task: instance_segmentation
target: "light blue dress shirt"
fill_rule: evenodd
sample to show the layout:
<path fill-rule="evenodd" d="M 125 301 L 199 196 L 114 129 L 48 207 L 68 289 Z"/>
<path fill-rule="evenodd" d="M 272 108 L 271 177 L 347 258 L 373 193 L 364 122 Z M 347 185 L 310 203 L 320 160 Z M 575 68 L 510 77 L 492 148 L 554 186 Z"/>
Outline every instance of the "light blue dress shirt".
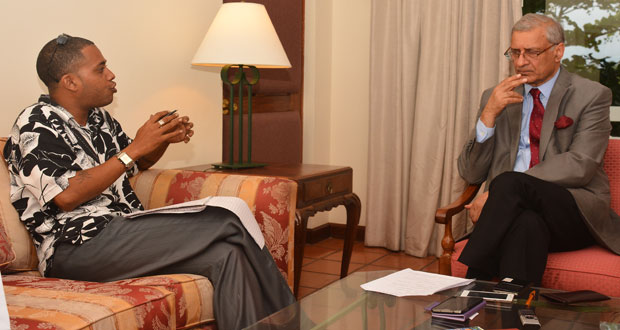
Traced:
<path fill-rule="evenodd" d="M 529 167 L 531 156 L 530 147 L 529 128 L 530 118 L 533 108 L 533 96 L 529 93 L 532 88 L 537 88 L 541 91 L 540 98 L 542 104 L 546 108 L 549 97 L 555 83 L 559 74 L 559 69 L 552 78 L 540 86 L 534 87 L 528 84 L 524 84 L 524 100 L 522 106 L 521 126 L 518 151 L 514 167 L 514 171 L 523 172 L 529 169 Z M 479 144 L 484 142 L 494 135 L 495 127 L 489 128 L 484 125 L 480 119 L 478 119 L 476 127 L 476 140 Z"/>

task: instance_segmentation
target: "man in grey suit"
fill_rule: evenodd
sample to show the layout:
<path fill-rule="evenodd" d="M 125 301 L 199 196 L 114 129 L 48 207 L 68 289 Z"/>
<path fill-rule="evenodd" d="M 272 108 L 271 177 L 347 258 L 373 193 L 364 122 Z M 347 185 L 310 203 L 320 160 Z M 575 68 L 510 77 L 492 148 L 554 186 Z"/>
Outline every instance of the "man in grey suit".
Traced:
<path fill-rule="evenodd" d="M 620 222 L 615 214 L 610 215 L 609 183 L 602 164 L 610 133 L 609 109 L 612 98 L 611 90 L 599 84 L 567 72 L 561 65 L 564 49 L 564 35 L 562 27 L 554 20 L 543 15 L 526 14 L 512 28 L 511 46 L 505 53 L 513 65 L 516 73 L 482 94 L 478 121 L 458 160 L 459 173 L 468 183 L 490 183 L 487 190 L 466 207 L 476 227 L 458 260 L 469 266 L 467 276 L 471 278 L 489 279 L 495 276 L 516 278 L 540 284 L 545 267 L 548 252 L 576 250 L 598 243 L 620 254 Z"/>

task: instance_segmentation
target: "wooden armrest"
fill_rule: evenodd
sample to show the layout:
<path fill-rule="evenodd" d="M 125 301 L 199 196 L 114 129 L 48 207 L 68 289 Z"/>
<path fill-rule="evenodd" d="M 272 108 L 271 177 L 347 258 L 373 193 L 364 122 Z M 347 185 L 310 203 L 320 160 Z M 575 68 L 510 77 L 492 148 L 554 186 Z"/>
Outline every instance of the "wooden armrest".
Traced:
<path fill-rule="evenodd" d="M 439 261 L 439 274 L 451 275 L 451 256 L 454 250 L 454 238 L 452 234 L 452 216 L 462 211 L 466 205 L 472 201 L 478 192 L 481 186 L 480 184 L 470 184 L 456 200 L 448 205 L 437 209 L 435 217 L 435 222 L 437 223 L 444 224 L 444 236 L 441 243 L 443 251 Z"/>
<path fill-rule="evenodd" d="M 463 210 L 465 205 L 466 205 L 472 201 L 478 192 L 481 186 L 480 184 L 470 184 L 463 192 L 459 198 L 453 202 L 446 206 L 437 209 L 435 217 L 435 222 L 443 224 L 450 222 L 453 215 L 457 214 Z"/>

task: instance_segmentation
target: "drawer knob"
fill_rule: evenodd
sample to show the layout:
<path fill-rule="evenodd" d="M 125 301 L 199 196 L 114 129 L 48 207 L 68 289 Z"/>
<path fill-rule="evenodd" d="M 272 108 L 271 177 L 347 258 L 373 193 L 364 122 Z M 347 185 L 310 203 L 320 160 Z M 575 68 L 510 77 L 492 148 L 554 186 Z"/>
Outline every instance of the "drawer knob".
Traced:
<path fill-rule="evenodd" d="M 329 194 L 332 194 L 333 192 L 333 187 L 331 182 L 330 181 L 327 185 L 326 189 Z"/>

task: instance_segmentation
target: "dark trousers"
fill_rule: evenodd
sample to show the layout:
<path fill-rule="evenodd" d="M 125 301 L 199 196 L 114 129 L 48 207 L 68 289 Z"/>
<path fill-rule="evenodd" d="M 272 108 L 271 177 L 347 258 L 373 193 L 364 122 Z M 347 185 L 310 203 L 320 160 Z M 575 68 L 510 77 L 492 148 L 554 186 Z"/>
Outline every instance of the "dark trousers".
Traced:
<path fill-rule="evenodd" d="M 468 278 L 489 279 L 496 276 L 525 280 L 536 284 L 540 284 L 546 265 L 548 252 L 570 251 L 586 247 L 595 243 L 573 198 L 568 190 L 558 185 L 519 172 L 507 172 L 498 176 L 491 182 L 488 198 L 472 234 L 459 259 L 463 263 L 469 266 Z"/>
<path fill-rule="evenodd" d="M 213 306 L 218 328 L 223 330 L 243 328 L 295 302 L 294 298 L 286 282 L 276 266 L 266 246 L 261 250 L 242 225 L 236 215 L 224 208 L 210 207 L 197 213 L 149 215 L 134 219 L 115 217 L 102 232 L 82 245 L 61 244 L 56 249 L 49 276 L 79 280 L 103 282 L 152 275 L 178 273 L 186 273 L 202 275 L 210 279 L 214 287 Z"/>

